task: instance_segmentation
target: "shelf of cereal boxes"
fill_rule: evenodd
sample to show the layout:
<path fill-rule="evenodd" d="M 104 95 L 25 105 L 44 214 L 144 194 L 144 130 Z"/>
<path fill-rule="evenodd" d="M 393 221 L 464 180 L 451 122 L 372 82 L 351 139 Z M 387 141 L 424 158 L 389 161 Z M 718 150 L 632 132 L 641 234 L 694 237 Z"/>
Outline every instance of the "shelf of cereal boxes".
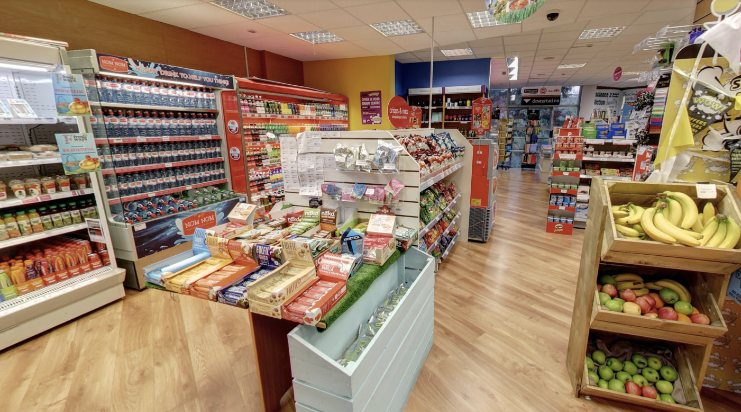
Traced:
<path fill-rule="evenodd" d="M 439 222 L 443 215 L 449 211 L 463 195 L 459 193 L 447 206 L 446 208 L 424 227 L 419 230 L 419 237 L 423 236 Z"/>

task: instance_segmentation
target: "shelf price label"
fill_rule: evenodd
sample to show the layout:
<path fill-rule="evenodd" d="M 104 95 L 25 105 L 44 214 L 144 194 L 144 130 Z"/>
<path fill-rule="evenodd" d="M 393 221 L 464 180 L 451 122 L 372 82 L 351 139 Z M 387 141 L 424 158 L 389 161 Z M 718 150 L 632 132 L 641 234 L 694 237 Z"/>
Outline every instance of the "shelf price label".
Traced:
<path fill-rule="evenodd" d="M 145 137 L 144 137 L 138 136 L 140 137 L 136 137 L 136 141 L 139 142 L 147 142 L 147 138 Z"/>

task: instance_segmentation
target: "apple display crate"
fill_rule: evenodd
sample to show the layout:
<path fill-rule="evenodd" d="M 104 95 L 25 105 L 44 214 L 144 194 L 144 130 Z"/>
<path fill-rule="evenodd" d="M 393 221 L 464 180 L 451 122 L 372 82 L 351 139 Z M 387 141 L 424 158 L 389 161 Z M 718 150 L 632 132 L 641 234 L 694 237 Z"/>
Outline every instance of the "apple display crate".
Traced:
<path fill-rule="evenodd" d="M 412 248 L 404 254 L 379 277 L 372 284 L 365 294 L 327 330 L 320 332 L 317 328 L 304 325 L 296 327 L 288 336 L 296 411 L 358 412 L 363 411 L 399 411 L 403 410 L 433 342 L 434 316 L 434 259 L 419 250 Z M 413 281 L 405 295 L 358 359 L 344 367 L 336 362 L 357 337 L 359 325 L 366 323 L 376 308 L 381 305 L 391 289 L 406 281 Z"/>
<path fill-rule="evenodd" d="M 37 116 L 29 118 L 12 118 L 0 120 L 0 144 L 17 145 L 56 144 L 55 133 L 69 133 L 84 131 L 84 124 L 75 117 L 58 117 L 52 83 L 51 73 L 66 73 L 62 57 L 67 43 L 9 35 L 0 37 L 0 61 L 14 64 L 12 68 L 0 68 L 0 99 L 25 99 Z M 6 348 L 124 297 L 123 282 L 125 271 L 116 267 L 110 233 L 102 219 L 102 230 L 112 264 L 68 279 L 49 284 L 39 289 L 0 302 L 0 350 Z M 6 213 L 12 208 L 25 206 L 29 209 L 62 199 L 74 201 L 81 196 L 94 196 L 98 215 L 103 216 L 102 198 L 95 174 L 90 174 L 92 188 L 47 194 L 23 199 L 10 198 L 0 202 L 0 213 Z M 0 180 L 21 179 L 41 175 L 50 176 L 64 174 L 60 157 L 23 161 L 0 161 Z M 83 233 L 87 228 L 86 222 L 66 226 L 0 242 L 0 254 L 16 255 L 30 249 L 36 240 L 48 239 L 65 234 Z"/>
<path fill-rule="evenodd" d="M 567 367 L 575 396 L 585 395 L 598 396 L 668 411 L 680 411 L 703 410 L 699 394 L 715 339 L 728 332 L 722 312 L 730 276 L 740 265 L 741 251 L 700 247 L 696 248 L 625 239 L 617 236 L 610 210 L 613 203 L 620 204 L 631 201 L 637 204 L 648 202 L 657 194 L 667 190 L 684 192 L 697 201 L 695 184 L 665 184 L 606 181 L 600 178 L 593 178 L 591 187 L 587 221 L 574 306 L 567 358 Z M 590 385 L 585 364 L 589 336 L 606 334 L 631 340 L 646 341 L 671 347 L 676 356 L 678 370 L 687 404 L 671 404 L 637 396 L 615 392 Z M 613 270 L 641 275 L 659 275 L 678 280 L 688 286 L 693 305 L 711 321 L 706 325 L 643 317 L 608 311 L 600 303 L 597 291 L 597 280 L 601 270 Z M 737 222 L 741 221 L 738 197 L 730 186 L 717 186 L 717 197 L 713 201 L 719 211 Z"/>

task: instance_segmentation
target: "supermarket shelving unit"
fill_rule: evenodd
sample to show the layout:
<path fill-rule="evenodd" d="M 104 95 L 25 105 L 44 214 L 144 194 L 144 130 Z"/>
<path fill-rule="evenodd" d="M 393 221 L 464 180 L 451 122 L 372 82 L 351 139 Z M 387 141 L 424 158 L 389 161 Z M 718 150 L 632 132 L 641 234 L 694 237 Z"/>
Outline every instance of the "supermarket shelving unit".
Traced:
<path fill-rule="evenodd" d="M 14 69 L 0 68 L 0 99 L 19 98 L 26 100 L 39 117 L 23 119 L 8 119 L 0 124 L 1 143 L 22 145 L 48 143 L 55 144 L 54 133 L 70 133 L 84 130 L 84 123 L 77 118 L 58 117 L 51 81 L 51 72 L 66 72 L 63 57 L 67 43 L 13 35 L 1 35 L 0 40 L 0 62 L 22 66 Z M 111 265 L 60 281 L 4 301 L 0 301 L 0 350 L 8 347 L 107 304 L 124 297 L 123 283 L 125 271 L 117 267 L 110 234 L 103 220 L 102 225 L 105 242 L 111 261 Z M 27 161 L 0 161 L 0 180 L 7 181 L 12 178 L 63 174 L 60 157 Z M 72 200 L 81 196 L 94 196 L 98 214 L 104 216 L 103 197 L 98 188 L 96 174 L 90 174 L 93 188 L 33 197 L 20 200 L 12 197 L 0 203 L 0 212 L 23 205 L 42 205 L 46 202 L 64 199 Z M 66 234 L 78 233 L 87 229 L 87 223 L 81 223 L 0 242 L 0 253 L 12 255 L 22 252 L 36 241 Z"/>

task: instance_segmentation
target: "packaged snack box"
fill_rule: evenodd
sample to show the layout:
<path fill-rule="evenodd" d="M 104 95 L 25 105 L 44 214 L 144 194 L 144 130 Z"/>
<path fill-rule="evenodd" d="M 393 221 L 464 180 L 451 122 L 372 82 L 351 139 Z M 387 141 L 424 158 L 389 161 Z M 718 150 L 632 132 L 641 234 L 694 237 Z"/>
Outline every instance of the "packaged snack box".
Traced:
<path fill-rule="evenodd" d="M 252 224 L 253 214 L 256 208 L 256 205 L 245 203 L 238 203 L 227 216 L 228 220 L 233 223 L 240 223 L 244 225 Z"/>
<path fill-rule="evenodd" d="M 395 228 L 396 216 L 394 215 L 375 214 L 371 215 L 366 232 L 368 235 L 379 236 L 393 237 Z"/>

